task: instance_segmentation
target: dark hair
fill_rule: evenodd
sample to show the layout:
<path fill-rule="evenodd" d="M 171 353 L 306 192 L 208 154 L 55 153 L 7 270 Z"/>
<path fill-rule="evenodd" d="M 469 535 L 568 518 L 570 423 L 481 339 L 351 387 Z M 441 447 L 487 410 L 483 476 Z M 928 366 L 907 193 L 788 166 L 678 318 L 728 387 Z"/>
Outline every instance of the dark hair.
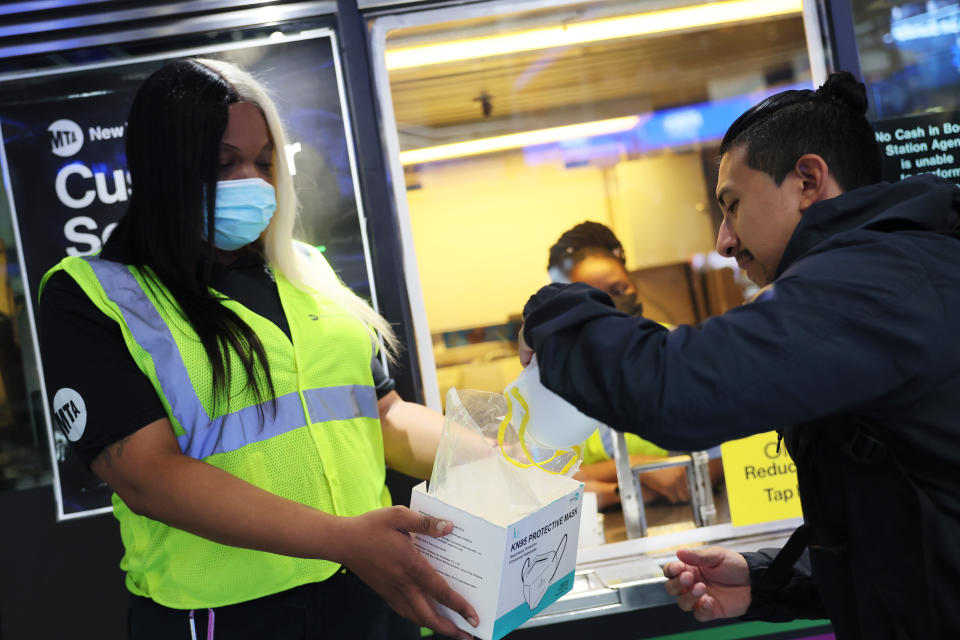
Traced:
<path fill-rule="evenodd" d="M 881 156 L 873 128 L 865 116 L 868 104 L 865 87 L 848 72 L 841 71 L 830 75 L 826 82 L 817 90 L 789 90 L 770 96 L 744 113 L 730 126 L 721 143 L 719 156 L 735 147 L 746 146 L 748 167 L 767 173 L 779 186 L 801 156 L 812 153 L 823 157 L 840 188 L 847 191 L 881 181 Z"/>
<path fill-rule="evenodd" d="M 227 355 L 231 349 L 239 358 L 258 402 L 265 397 L 263 382 L 272 390 L 273 386 L 265 351 L 254 331 L 209 288 L 216 255 L 214 244 L 202 238 L 214 238 L 214 216 L 220 143 L 227 126 L 229 105 L 239 102 L 238 92 L 221 75 L 195 60 L 183 59 L 167 63 L 145 80 L 134 97 L 127 124 L 126 153 L 133 191 L 126 212 L 106 246 L 117 248 L 130 264 L 141 267 L 149 285 L 159 294 L 163 289 L 154 285 L 161 282 L 197 334 L 212 366 L 214 400 L 218 409 L 229 412 L 230 363 Z"/>
<path fill-rule="evenodd" d="M 571 262 L 574 254 L 588 248 L 598 249 L 625 264 L 625 257 L 622 245 L 612 231 L 607 226 L 596 222 L 586 221 L 576 225 L 562 234 L 558 240 L 549 250 L 548 271 L 559 269 L 567 274 L 572 266 L 585 258 L 586 254 L 579 255 Z M 600 255 L 597 251 L 592 255 Z"/>

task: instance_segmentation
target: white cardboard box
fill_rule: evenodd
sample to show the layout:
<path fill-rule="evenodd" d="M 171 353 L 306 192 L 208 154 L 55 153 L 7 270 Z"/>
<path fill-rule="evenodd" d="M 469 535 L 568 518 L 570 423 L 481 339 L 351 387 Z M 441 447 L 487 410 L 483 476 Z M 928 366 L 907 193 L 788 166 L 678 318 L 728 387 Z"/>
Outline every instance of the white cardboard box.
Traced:
<path fill-rule="evenodd" d="M 506 526 L 497 525 L 427 494 L 425 482 L 414 488 L 411 497 L 411 509 L 424 514 L 453 521 L 455 525 L 453 532 L 441 538 L 415 536 L 415 545 L 455 591 L 461 595 L 476 609 L 480 624 L 476 629 L 454 611 L 438 604 L 438 609 L 460 628 L 483 640 L 498 640 L 573 588 L 584 485 L 575 480 L 557 478 L 570 483 L 570 491 L 541 509 Z"/>

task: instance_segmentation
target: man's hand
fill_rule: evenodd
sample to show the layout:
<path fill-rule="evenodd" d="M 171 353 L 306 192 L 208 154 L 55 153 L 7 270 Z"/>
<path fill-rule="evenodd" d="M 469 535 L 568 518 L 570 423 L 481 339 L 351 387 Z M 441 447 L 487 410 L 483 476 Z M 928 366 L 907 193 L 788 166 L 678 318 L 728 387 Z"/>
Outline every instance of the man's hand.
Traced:
<path fill-rule="evenodd" d="M 747 563 L 742 555 L 721 547 L 710 547 L 703 549 L 682 549 L 677 552 L 678 561 L 665 564 L 663 571 L 668 580 L 665 586 L 667 593 L 677 597 L 678 606 L 685 611 L 692 611 L 697 621 L 707 621 L 722 618 L 739 617 L 747 611 L 751 601 L 750 575 Z"/>
<path fill-rule="evenodd" d="M 451 522 L 420 515 L 401 505 L 372 511 L 352 518 L 346 518 L 344 524 L 343 548 L 336 559 L 377 592 L 398 613 L 408 618 L 418 625 L 430 628 L 442 635 L 469 640 L 471 636 L 456 627 L 452 621 L 438 614 L 433 605 L 435 601 L 457 612 L 476 627 L 479 618 L 472 606 L 446 583 L 414 546 L 411 533 L 440 537 L 454 530 Z"/>
<path fill-rule="evenodd" d="M 524 338 L 524 328 L 522 323 L 518 333 L 518 351 L 520 360 L 523 367 L 527 367 L 531 361 L 534 355 L 534 350 L 528 346 Z"/>

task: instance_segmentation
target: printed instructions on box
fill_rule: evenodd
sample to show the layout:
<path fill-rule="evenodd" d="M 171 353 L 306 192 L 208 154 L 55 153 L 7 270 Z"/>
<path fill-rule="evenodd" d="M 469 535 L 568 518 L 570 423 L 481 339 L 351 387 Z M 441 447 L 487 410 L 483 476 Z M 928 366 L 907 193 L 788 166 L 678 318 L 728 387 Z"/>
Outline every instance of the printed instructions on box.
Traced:
<path fill-rule="evenodd" d="M 455 524 L 454 529 L 450 534 L 440 538 L 425 536 L 414 536 L 414 543 L 418 550 L 429 559 L 436 569 L 458 592 L 462 592 L 461 586 L 478 591 L 484 587 L 484 578 L 482 574 L 484 551 L 468 535 L 464 528 Z M 433 514 L 421 511 L 425 516 L 440 517 Z"/>

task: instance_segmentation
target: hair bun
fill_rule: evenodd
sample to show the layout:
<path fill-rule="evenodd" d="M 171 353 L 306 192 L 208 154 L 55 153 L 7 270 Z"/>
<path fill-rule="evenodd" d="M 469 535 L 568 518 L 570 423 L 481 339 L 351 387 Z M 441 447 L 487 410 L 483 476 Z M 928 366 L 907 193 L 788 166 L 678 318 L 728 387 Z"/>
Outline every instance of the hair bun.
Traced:
<path fill-rule="evenodd" d="M 826 81 L 816 92 L 817 97 L 823 100 L 845 104 L 860 115 L 866 114 L 868 104 L 866 89 L 863 83 L 858 81 L 849 71 L 838 71 L 830 74 Z"/>

